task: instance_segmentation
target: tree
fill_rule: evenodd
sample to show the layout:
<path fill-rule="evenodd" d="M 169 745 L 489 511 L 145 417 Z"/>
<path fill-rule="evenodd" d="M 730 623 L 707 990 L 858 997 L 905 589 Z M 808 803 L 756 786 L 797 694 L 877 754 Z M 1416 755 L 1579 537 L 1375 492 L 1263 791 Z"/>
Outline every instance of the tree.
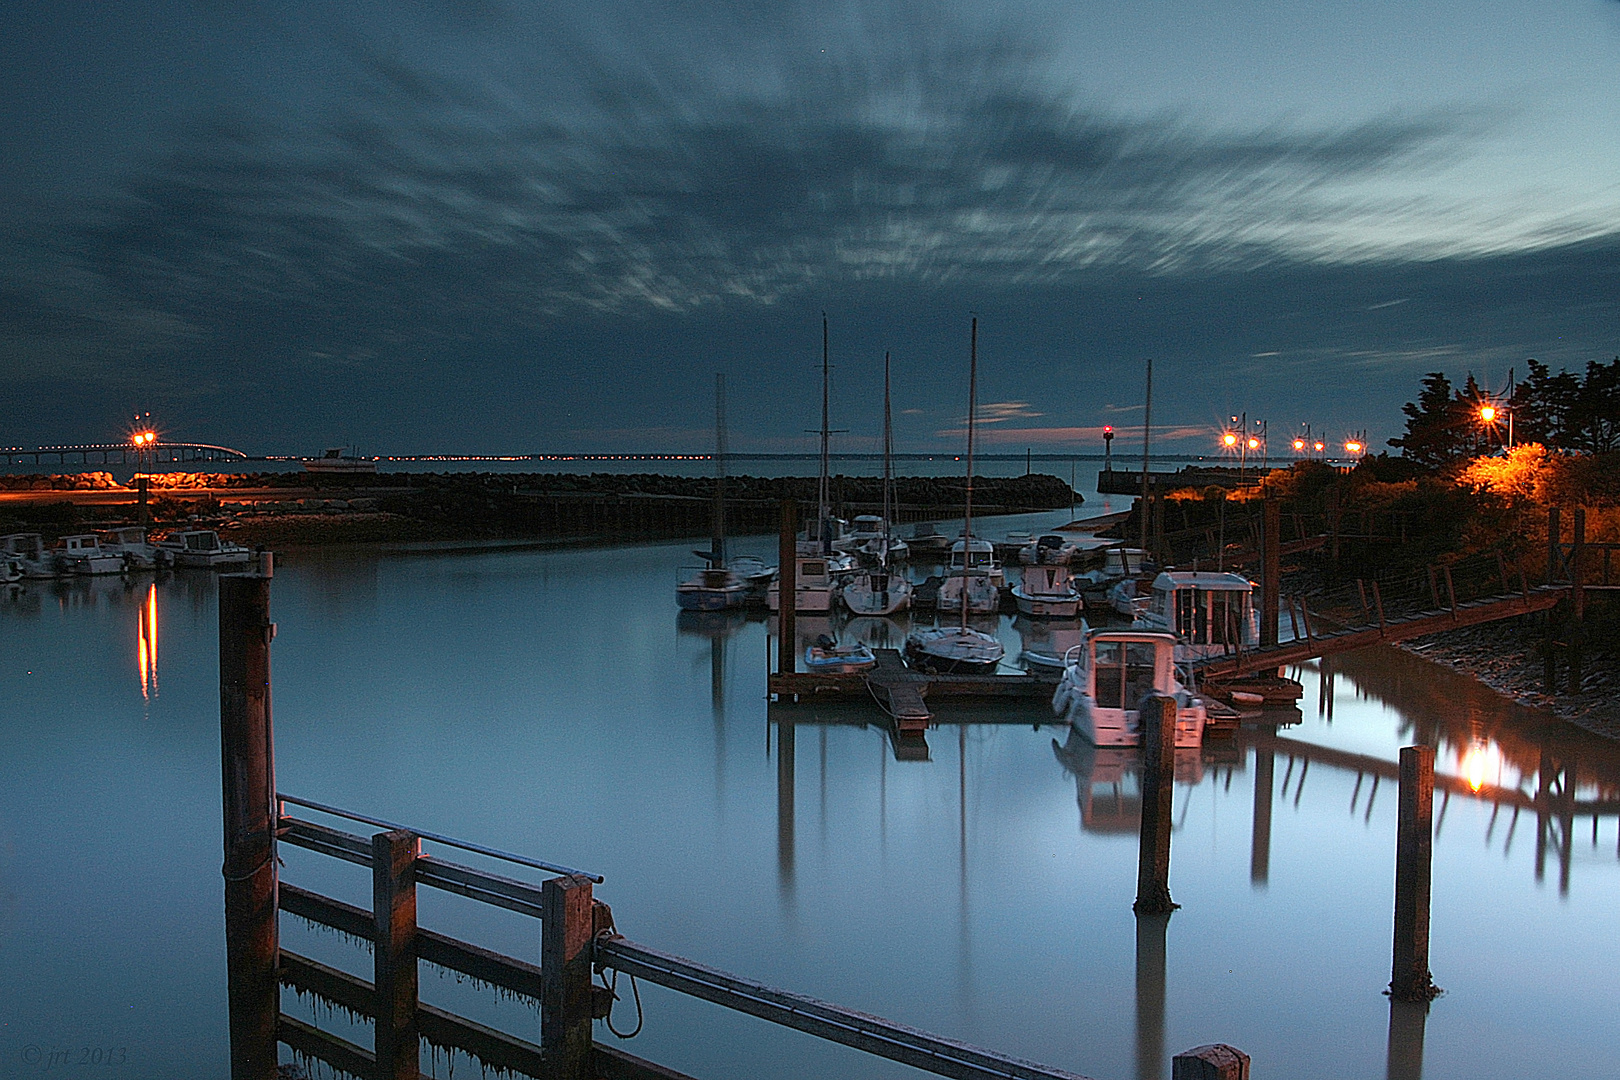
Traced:
<path fill-rule="evenodd" d="M 1513 388 L 1512 402 L 1519 441 L 1539 442 L 1556 449 L 1601 453 L 1620 449 L 1620 356 L 1607 365 L 1588 362 L 1584 377 L 1562 370 L 1554 376 L 1546 365 L 1531 358 L 1529 379 Z"/>
<path fill-rule="evenodd" d="M 1568 448 L 1597 454 L 1620 449 L 1620 355 L 1609 365 L 1588 362 L 1584 379 L 1575 395 L 1569 412 L 1567 440 Z"/>
<path fill-rule="evenodd" d="M 1452 384 L 1443 372 L 1431 372 L 1424 377 L 1418 402 L 1407 402 L 1402 409 L 1407 418 L 1405 436 L 1388 440 L 1390 445 L 1401 450 L 1402 457 L 1427 466 L 1440 466 L 1467 455 L 1473 444 L 1472 426 L 1464 413 L 1465 406 L 1462 396 L 1453 392 Z M 1472 376 L 1468 384 L 1473 387 Z"/>

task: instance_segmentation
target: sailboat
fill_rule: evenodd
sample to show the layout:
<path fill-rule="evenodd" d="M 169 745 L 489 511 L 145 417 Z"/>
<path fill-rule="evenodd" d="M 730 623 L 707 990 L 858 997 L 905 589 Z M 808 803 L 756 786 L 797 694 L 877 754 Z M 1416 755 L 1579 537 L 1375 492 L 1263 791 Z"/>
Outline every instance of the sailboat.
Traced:
<path fill-rule="evenodd" d="M 680 582 L 676 589 L 677 604 L 681 609 L 691 611 L 716 611 L 739 607 L 743 604 L 748 587 L 740 576 L 725 565 L 725 524 L 724 485 L 726 469 L 726 453 L 724 407 L 724 374 L 716 373 L 716 453 L 715 498 L 713 518 L 713 535 L 710 552 L 694 551 L 707 564 L 693 576 Z"/>
<path fill-rule="evenodd" d="M 875 538 L 877 568 L 861 571 L 845 584 L 841 594 L 846 607 L 856 615 L 888 615 L 911 607 L 912 585 L 905 575 L 891 572 L 890 563 L 896 550 L 893 544 L 898 544 L 901 552 L 906 549 L 903 542 L 893 540 L 890 529 L 894 514 L 892 462 L 893 447 L 890 390 L 890 355 L 885 352 L 883 513 L 881 535 Z"/>
<path fill-rule="evenodd" d="M 916 630 L 906 638 L 906 655 L 913 665 L 942 674 L 993 674 L 1004 654 L 1004 648 L 996 637 L 970 628 L 968 624 L 968 603 L 960 604 L 960 624 L 955 627 L 935 627 Z M 972 501 L 977 359 L 977 320 L 974 316 L 971 328 L 969 399 L 968 405 L 964 539 L 970 548 L 972 544 Z M 972 567 L 963 565 L 964 585 Z"/>
<path fill-rule="evenodd" d="M 820 432 L 820 469 L 816 521 L 807 523 L 805 537 L 798 542 L 795 572 L 795 611 L 818 613 L 831 611 L 841 576 L 854 569 L 854 557 L 835 548 L 835 543 L 843 539 L 845 522 L 831 515 L 829 494 L 830 438 L 829 394 L 830 380 L 830 359 L 828 321 L 823 313 L 822 422 Z M 768 608 L 774 612 L 780 609 L 779 579 L 771 583 L 767 596 Z"/>

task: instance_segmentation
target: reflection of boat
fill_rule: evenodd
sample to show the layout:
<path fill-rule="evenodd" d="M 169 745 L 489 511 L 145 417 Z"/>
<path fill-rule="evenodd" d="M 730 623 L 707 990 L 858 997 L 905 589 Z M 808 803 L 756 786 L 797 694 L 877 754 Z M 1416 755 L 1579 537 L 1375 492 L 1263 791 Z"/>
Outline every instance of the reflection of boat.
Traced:
<path fill-rule="evenodd" d="M 63 545 L 57 552 L 59 565 L 64 572 L 79 575 L 90 576 L 121 573 L 126 568 L 122 555 L 103 551 L 96 535 L 84 534 L 63 537 Z"/>
<path fill-rule="evenodd" d="M 725 638 L 730 636 L 746 623 L 746 615 L 739 607 L 725 610 L 682 610 L 677 613 L 677 632 L 683 635 L 713 639 Z"/>
<path fill-rule="evenodd" d="M 821 674 L 839 673 L 844 674 L 864 672 L 875 666 L 875 657 L 870 648 L 859 642 L 839 646 L 830 635 L 820 635 L 816 641 L 806 648 L 804 656 L 805 671 Z"/>
<path fill-rule="evenodd" d="M 211 530 L 184 530 L 170 533 L 155 544 L 158 562 L 181 568 L 218 569 L 245 567 L 252 555 L 248 548 L 221 541 L 217 533 Z"/>
<path fill-rule="evenodd" d="M 1177 681 L 1175 667 L 1176 639 L 1171 634 L 1134 630 L 1089 630 L 1083 642 L 1069 651 L 1069 660 L 1053 696 L 1053 713 L 1067 720 L 1076 732 L 1100 746 L 1135 746 L 1140 744 L 1140 705 L 1145 696 L 1154 693 L 1173 696 L 1177 703 L 1175 746 L 1189 747 L 1201 746 L 1207 713 L 1202 700 Z"/>
<path fill-rule="evenodd" d="M 343 455 L 344 447 L 326 449 L 322 457 L 313 459 L 305 459 L 303 463 L 306 472 L 324 474 L 373 474 L 377 472 L 376 461 Z"/>
<path fill-rule="evenodd" d="M 1019 611 L 1026 615 L 1042 617 L 1072 618 L 1079 614 L 1081 598 L 1071 579 L 1069 566 L 1061 564 L 1028 565 L 1023 569 L 1021 581 L 1012 591 Z"/>
<path fill-rule="evenodd" d="M 1088 832 L 1106 834 L 1135 834 L 1140 826 L 1141 802 L 1140 774 L 1141 752 L 1135 748 L 1100 748 L 1071 730 L 1065 742 L 1051 741 L 1054 755 L 1063 768 L 1074 776 L 1082 829 Z M 1204 768 L 1199 749 L 1179 748 L 1174 752 L 1174 782 L 1189 786 L 1202 782 Z"/>
<path fill-rule="evenodd" d="M 975 610 L 973 583 L 989 583 L 988 573 L 975 573 L 973 566 L 979 543 L 988 554 L 991 546 L 986 542 L 974 540 L 972 534 L 972 504 L 975 418 L 977 321 L 974 316 L 971 326 L 969 397 L 966 428 L 967 442 L 963 540 L 957 546 L 963 555 L 954 608 L 960 615 L 959 625 L 953 628 L 937 627 L 915 630 L 907 638 L 906 655 L 910 664 L 940 673 L 994 674 L 1005 650 L 997 637 L 969 628 L 969 612 Z M 949 578 L 939 591 L 939 607 L 945 609 L 946 589 L 952 584 Z M 994 611 L 999 604 L 999 594 L 992 586 L 990 592 L 998 601 L 987 610 Z"/>
<path fill-rule="evenodd" d="M 1258 622 L 1252 601 L 1253 583 L 1238 573 L 1167 571 L 1154 578 L 1152 593 L 1134 624 L 1137 628 L 1172 633 L 1177 638 L 1176 659 L 1180 661 L 1201 659 L 1258 647 Z"/>
<path fill-rule="evenodd" d="M 850 619 L 843 629 L 843 637 L 847 640 L 861 642 L 872 648 L 898 649 L 903 647 L 907 631 L 900 622 L 888 617 L 870 616 L 858 616 Z"/>
<path fill-rule="evenodd" d="M 1022 644 L 1020 660 L 1026 668 L 1060 673 L 1066 665 L 1065 656 L 1069 650 L 1083 641 L 1087 628 L 1083 622 L 1050 622 L 1021 616 L 1014 620 L 1014 628 L 1021 634 Z"/>

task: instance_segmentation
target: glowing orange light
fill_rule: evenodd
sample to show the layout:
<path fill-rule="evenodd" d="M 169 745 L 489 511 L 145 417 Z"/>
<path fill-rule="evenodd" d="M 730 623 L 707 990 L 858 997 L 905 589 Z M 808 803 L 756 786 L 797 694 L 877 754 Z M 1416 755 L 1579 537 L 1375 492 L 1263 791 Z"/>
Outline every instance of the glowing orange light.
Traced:
<path fill-rule="evenodd" d="M 1480 410 L 1480 415 L 1483 422 L 1490 423 L 1496 419 L 1496 410 L 1494 406 L 1490 405 L 1485 405 Z"/>
<path fill-rule="evenodd" d="M 1362 452 L 1363 444 L 1358 441 L 1352 440 L 1346 442 L 1344 445 L 1345 452 L 1354 454 Z"/>
<path fill-rule="evenodd" d="M 1321 453 L 1325 448 L 1325 444 L 1319 441 L 1314 444 L 1314 450 Z"/>
<path fill-rule="evenodd" d="M 1222 441 L 1225 446 L 1229 448 L 1236 446 L 1237 442 L 1237 436 L 1229 432 L 1223 435 Z"/>
<path fill-rule="evenodd" d="M 1249 449 L 1257 449 L 1260 445 L 1260 440 L 1254 437 L 1250 437 L 1247 444 Z"/>
<path fill-rule="evenodd" d="M 1479 792 L 1485 784 L 1494 765 L 1499 774 L 1501 766 L 1500 754 L 1494 746 L 1476 742 L 1460 755 L 1459 771 L 1473 792 Z"/>
<path fill-rule="evenodd" d="M 1293 442 L 1293 447 L 1296 452 L 1300 452 L 1304 450 L 1306 446 L 1304 439 L 1295 439 Z"/>

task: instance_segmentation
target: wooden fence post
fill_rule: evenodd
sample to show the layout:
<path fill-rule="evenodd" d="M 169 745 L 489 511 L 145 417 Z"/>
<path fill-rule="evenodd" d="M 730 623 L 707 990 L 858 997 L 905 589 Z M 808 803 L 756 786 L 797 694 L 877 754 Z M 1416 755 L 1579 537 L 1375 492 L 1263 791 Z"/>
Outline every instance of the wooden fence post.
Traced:
<path fill-rule="evenodd" d="M 1585 507 L 1575 507 L 1573 514 L 1573 531 L 1570 557 L 1568 563 L 1571 588 L 1571 607 L 1572 619 L 1566 633 L 1568 658 L 1568 693 L 1579 694 L 1583 689 L 1584 586 Z"/>
<path fill-rule="evenodd" d="M 419 1073 L 419 1040 L 417 1026 L 418 978 L 415 871 L 420 849 L 419 837 L 402 829 L 372 836 L 374 947 L 374 984 L 376 992 L 375 1052 L 377 1080 L 417 1080 Z"/>
<path fill-rule="evenodd" d="M 779 648 L 778 671 L 784 675 L 796 672 L 797 656 L 797 641 L 795 621 L 796 595 L 797 522 L 798 510 L 797 500 L 786 499 L 781 502 L 779 549 L 778 593 L 779 597 L 778 614 Z"/>
<path fill-rule="evenodd" d="M 1138 894 L 1132 909 L 1139 915 L 1167 914 L 1179 906 L 1172 901 L 1168 887 L 1172 814 L 1175 733 L 1177 710 L 1176 700 L 1166 695 L 1151 694 L 1141 702 L 1139 714 L 1139 733 L 1143 752 L 1142 811 L 1139 844 Z"/>
<path fill-rule="evenodd" d="M 1280 555 L 1280 504 L 1274 496 L 1263 499 L 1263 541 L 1262 550 L 1260 647 L 1275 646 L 1278 642 L 1279 607 L 1281 562 Z"/>
<path fill-rule="evenodd" d="M 219 651 L 227 980 L 232 1080 L 274 1080 L 278 1071 L 277 1029 L 280 1012 L 277 868 L 276 864 L 274 763 L 269 647 L 274 628 L 269 619 L 270 578 L 257 574 L 220 576 L 219 581 Z"/>
<path fill-rule="evenodd" d="M 582 876 L 564 876 L 545 880 L 542 884 L 542 985 L 541 1040 L 547 1080 L 591 1080 L 592 1010 L 591 975 L 594 918 L 591 880 Z"/>
<path fill-rule="evenodd" d="M 1404 747 L 1400 752 L 1400 769 L 1392 975 L 1389 992 L 1393 1001 L 1429 1001 L 1440 992 L 1433 984 L 1428 962 L 1432 857 L 1433 747 L 1420 745 Z"/>
<path fill-rule="evenodd" d="M 1172 1065 L 1172 1080 L 1250 1080 L 1250 1057 L 1238 1049 L 1225 1044 L 1213 1044 L 1198 1047 L 1175 1056 Z"/>

